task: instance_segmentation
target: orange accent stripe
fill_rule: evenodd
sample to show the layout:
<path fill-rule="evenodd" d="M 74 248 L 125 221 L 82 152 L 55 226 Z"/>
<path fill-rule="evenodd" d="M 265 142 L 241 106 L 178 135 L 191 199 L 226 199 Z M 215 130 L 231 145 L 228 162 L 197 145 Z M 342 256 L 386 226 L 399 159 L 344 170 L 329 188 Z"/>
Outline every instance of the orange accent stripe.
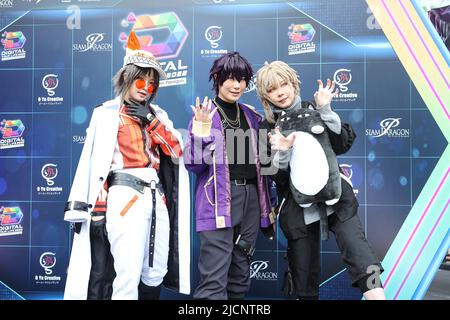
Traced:
<path fill-rule="evenodd" d="M 144 138 L 141 130 L 139 126 L 137 124 L 135 127 L 134 125 L 132 131 L 134 135 L 133 140 L 134 138 L 134 142 L 137 147 L 135 150 L 135 156 L 140 160 L 138 161 L 142 164 L 146 163 L 148 159 L 146 154 L 144 152 Z"/>
<path fill-rule="evenodd" d="M 140 155 L 137 151 L 136 153 L 136 148 L 140 148 L 142 146 L 141 145 L 136 133 L 135 127 L 130 125 L 126 128 L 129 130 L 130 138 L 129 143 L 131 143 L 132 144 L 130 149 L 131 153 L 128 156 L 132 159 L 136 158 L 140 163 Z M 123 140 L 122 143 L 123 146 L 127 146 L 128 147 L 125 140 Z M 128 167 L 129 166 L 128 162 L 124 162 L 124 166 Z"/>
<path fill-rule="evenodd" d="M 177 157 L 170 145 L 167 142 L 158 132 L 155 132 L 155 136 L 161 141 L 161 144 L 160 144 L 165 154 L 172 157 L 172 158 L 176 158 Z"/>
<path fill-rule="evenodd" d="M 124 216 L 128 211 L 131 207 L 136 201 L 138 198 L 137 194 L 136 196 L 135 194 L 134 196 L 129 202 L 123 209 L 120 213 L 121 216 Z"/>
<path fill-rule="evenodd" d="M 136 123 L 132 122 L 130 126 L 129 124 L 123 134 L 119 136 L 119 142 L 120 150 L 123 156 L 123 162 L 124 168 L 128 167 L 132 167 L 137 164 L 139 166 L 144 166 L 148 162 L 148 158 L 144 152 L 144 141 L 142 138 L 142 133 L 139 126 Z"/>

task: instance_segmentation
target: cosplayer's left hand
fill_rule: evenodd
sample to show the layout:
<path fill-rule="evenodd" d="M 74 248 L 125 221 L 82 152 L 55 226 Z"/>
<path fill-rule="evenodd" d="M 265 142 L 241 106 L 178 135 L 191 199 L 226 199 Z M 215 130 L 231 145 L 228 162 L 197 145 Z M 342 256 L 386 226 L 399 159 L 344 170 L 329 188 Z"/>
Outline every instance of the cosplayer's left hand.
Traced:
<path fill-rule="evenodd" d="M 331 103 L 331 101 L 339 92 L 339 88 L 338 90 L 337 88 L 335 92 L 333 92 L 335 88 L 335 81 L 330 82 L 330 79 L 327 79 L 327 84 L 324 88 L 322 81 L 319 79 L 318 81 L 317 79 L 318 85 L 318 91 L 315 92 L 314 97 L 317 108 L 318 109 L 319 109 Z"/>
<path fill-rule="evenodd" d="M 275 237 L 275 224 L 273 224 L 265 228 L 261 228 L 262 233 L 270 240 L 273 240 Z"/>
<path fill-rule="evenodd" d="M 277 217 L 279 213 L 279 208 L 280 206 L 275 207 L 277 208 L 272 208 L 272 211 L 269 215 L 271 223 L 272 224 L 265 228 L 261 228 L 262 233 L 270 240 L 271 240 L 275 239 L 276 235 L 276 224 L 275 222 Z"/>
<path fill-rule="evenodd" d="M 150 124 L 153 120 L 155 117 L 145 106 L 141 105 L 128 105 L 126 108 L 126 113 L 130 116 L 138 118 L 144 126 L 146 126 Z"/>
<path fill-rule="evenodd" d="M 279 150 L 284 151 L 288 150 L 293 146 L 295 139 L 295 132 L 290 133 L 286 138 L 282 133 L 281 133 L 279 127 L 275 128 L 274 133 L 268 133 L 269 141 L 273 150 Z"/>

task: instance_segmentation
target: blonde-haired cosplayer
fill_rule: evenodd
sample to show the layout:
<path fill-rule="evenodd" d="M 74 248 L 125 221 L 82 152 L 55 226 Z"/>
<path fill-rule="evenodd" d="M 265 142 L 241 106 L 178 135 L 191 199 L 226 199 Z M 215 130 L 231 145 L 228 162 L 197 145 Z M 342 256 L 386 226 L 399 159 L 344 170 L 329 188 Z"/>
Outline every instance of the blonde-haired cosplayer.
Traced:
<path fill-rule="evenodd" d="M 298 73 L 283 61 L 275 61 L 270 63 L 266 62 L 264 66 L 257 71 L 256 78 L 257 93 L 262 103 L 267 120 L 271 123 L 275 123 L 268 91 L 279 86 L 280 78 L 287 83 L 291 83 L 294 88 L 294 95 L 300 95 L 300 86 L 301 82 L 299 79 Z"/>
<path fill-rule="evenodd" d="M 381 284 L 380 275 L 383 270 L 381 263 L 366 240 L 358 215 L 358 203 L 353 191 L 350 180 L 341 173 L 342 194 L 338 202 L 330 207 L 323 204 L 314 204 L 307 208 L 300 207 L 295 201 L 289 187 L 290 167 L 295 164 L 295 160 L 291 163 L 292 148 L 297 135 L 294 131 L 286 137 L 274 126 L 278 118 L 283 112 L 289 113 L 304 107 L 316 109 L 325 124 L 332 148 L 336 155 L 343 154 L 349 150 L 356 136 L 350 124 L 341 122 L 340 118 L 331 108 L 331 100 L 338 94 L 338 90 L 334 91 L 335 83 L 328 79 L 325 87 L 321 80 L 317 80 L 318 89 L 314 94 L 314 102 L 302 101 L 300 94 L 300 83 L 297 72 L 283 61 L 275 61 L 266 64 L 257 72 L 256 81 L 258 95 L 264 107 L 266 119 L 260 126 L 260 130 L 267 130 L 269 139 L 268 147 L 260 146 L 260 150 L 269 150 L 269 160 L 264 162 L 277 167 L 272 177 L 276 184 L 279 201 L 279 224 L 288 242 L 287 253 L 289 266 L 288 273 L 292 276 L 286 278 L 284 291 L 290 298 L 307 299 L 318 299 L 319 291 L 321 230 L 325 240 L 329 229 L 334 234 L 354 287 L 359 287 L 365 299 L 385 299 L 384 291 Z"/>

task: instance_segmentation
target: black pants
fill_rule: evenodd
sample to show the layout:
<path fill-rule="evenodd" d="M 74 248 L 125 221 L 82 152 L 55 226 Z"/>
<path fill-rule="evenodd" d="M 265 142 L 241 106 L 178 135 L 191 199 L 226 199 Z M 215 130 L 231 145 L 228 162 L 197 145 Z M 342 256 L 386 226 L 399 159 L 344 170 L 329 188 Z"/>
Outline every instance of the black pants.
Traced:
<path fill-rule="evenodd" d="M 344 221 L 340 221 L 335 213 L 328 217 L 329 228 L 335 235 L 337 244 L 341 252 L 341 256 L 346 266 L 352 281 L 352 286 L 356 287 L 360 285 L 357 282 L 377 272 L 379 276 L 383 270 L 380 261 L 366 240 L 361 223 L 358 216 L 356 215 Z M 320 223 L 316 222 L 304 227 L 303 234 L 299 238 L 288 240 L 288 258 L 293 280 L 296 295 L 300 297 L 317 297 L 319 293 L 320 275 Z"/>
<path fill-rule="evenodd" d="M 260 222 L 260 212 L 257 188 L 254 184 L 244 186 L 231 185 L 231 219 L 233 228 L 227 228 L 210 231 L 199 232 L 200 244 L 200 254 L 198 263 L 198 267 L 200 275 L 199 283 L 194 292 L 194 299 L 209 299 L 213 300 L 240 299 L 244 298 L 250 283 L 250 260 L 247 254 L 238 246 L 234 244 L 236 226 L 238 228 L 242 240 L 254 247 L 258 234 Z"/>
<path fill-rule="evenodd" d="M 114 260 L 110 251 L 110 243 L 109 243 L 105 227 L 106 219 L 104 218 L 97 221 L 91 221 L 90 226 L 91 259 L 91 269 L 89 282 L 87 300 L 107 300 L 111 299 L 112 293 L 112 284 L 116 274 L 114 268 Z"/>

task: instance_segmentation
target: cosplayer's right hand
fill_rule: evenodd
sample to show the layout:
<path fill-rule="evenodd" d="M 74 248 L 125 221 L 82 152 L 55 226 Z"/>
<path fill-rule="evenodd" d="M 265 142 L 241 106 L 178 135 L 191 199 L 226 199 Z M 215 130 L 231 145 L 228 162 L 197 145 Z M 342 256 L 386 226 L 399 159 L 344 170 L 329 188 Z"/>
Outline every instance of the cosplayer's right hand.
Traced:
<path fill-rule="evenodd" d="M 205 97 L 202 104 L 200 104 L 200 99 L 198 96 L 196 99 L 196 105 L 191 107 L 193 111 L 195 116 L 195 120 L 200 122 L 207 123 L 211 122 L 215 112 L 217 111 L 217 107 L 212 110 L 211 111 L 212 100 L 208 99 L 207 95 Z"/>
<path fill-rule="evenodd" d="M 156 117 L 143 106 L 141 105 L 128 105 L 126 108 L 126 113 L 130 116 L 138 118 L 144 126 L 146 126 L 150 124 L 152 120 Z"/>
<path fill-rule="evenodd" d="M 290 149 L 293 145 L 296 137 L 295 132 L 290 133 L 287 137 L 284 137 L 284 136 L 280 131 L 278 127 L 276 127 L 274 131 L 276 132 L 274 134 L 268 133 L 269 141 L 270 145 L 271 143 L 271 148 L 274 150 L 286 151 Z"/>

